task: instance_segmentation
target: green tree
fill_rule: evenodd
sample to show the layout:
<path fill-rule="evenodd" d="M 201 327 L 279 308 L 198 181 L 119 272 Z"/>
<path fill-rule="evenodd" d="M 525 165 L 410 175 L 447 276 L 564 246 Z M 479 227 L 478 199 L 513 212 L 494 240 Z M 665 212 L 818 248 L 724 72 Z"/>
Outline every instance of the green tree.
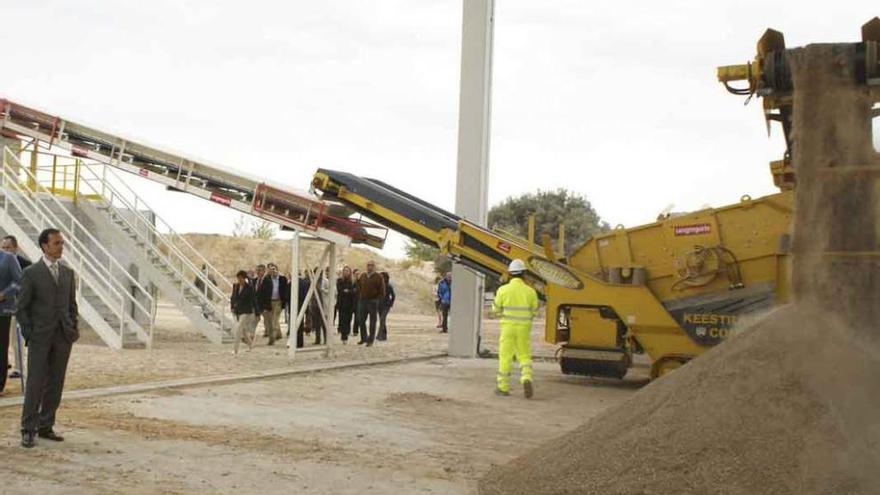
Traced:
<path fill-rule="evenodd" d="M 493 228 L 499 228 L 525 238 L 528 234 L 528 215 L 535 213 L 535 242 L 540 243 L 542 234 L 548 234 L 554 241 L 557 239 L 560 222 L 565 224 L 565 256 L 569 255 L 592 235 L 609 229 L 609 225 L 601 219 L 588 200 L 579 194 L 561 188 L 554 191 L 539 191 L 508 198 L 501 203 L 491 208 L 488 215 L 488 225 Z"/>
<path fill-rule="evenodd" d="M 407 258 L 414 262 L 418 262 L 435 261 L 439 254 L 439 250 L 437 247 L 411 239 L 407 239 L 404 247 Z"/>
<path fill-rule="evenodd" d="M 411 239 L 407 239 L 404 247 L 407 258 L 411 263 L 418 264 L 429 261 L 434 263 L 434 272 L 440 274 L 444 274 L 452 269 L 452 261 L 448 256 L 442 255 L 437 247 Z"/>

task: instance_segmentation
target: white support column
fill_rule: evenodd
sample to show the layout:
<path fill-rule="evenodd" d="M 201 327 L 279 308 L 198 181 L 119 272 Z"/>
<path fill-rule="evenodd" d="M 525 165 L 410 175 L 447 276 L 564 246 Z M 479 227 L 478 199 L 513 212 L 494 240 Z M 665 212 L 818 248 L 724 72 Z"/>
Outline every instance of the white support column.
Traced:
<path fill-rule="evenodd" d="M 485 227 L 487 219 L 492 60 L 494 0 L 463 0 L 463 15 L 457 176 L 455 214 Z M 451 305 L 449 355 L 461 357 L 476 357 L 481 320 L 483 281 L 482 277 L 460 265 L 455 265 L 453 269 L 453 288 Z"/>
<path fill-rule="evenodd" d="M 328 247 L 329 255 L 327 274 L 328 291 L 326 301 L 324 301 L 325 307 L 326 326 L 327 332 L 325 339 L 327 346 L 331 347 L 331 339 L 336 339 L 333 322 L 336 303 L 336 275 L 337 253 L 337 247 L 335 243 L 329 243 Z"/>
<path fill-rule="evenodd" d="M 294 359 L 297 349 L 296 344 L 298 327 L 296 323 L 299 312 L 299 256 L 300 238 L 299 231 L 294 230 L 291 245 L 291 271 L 290 290 L 290 313 L 288 319 L 288 354 L 290 359 Z"/>

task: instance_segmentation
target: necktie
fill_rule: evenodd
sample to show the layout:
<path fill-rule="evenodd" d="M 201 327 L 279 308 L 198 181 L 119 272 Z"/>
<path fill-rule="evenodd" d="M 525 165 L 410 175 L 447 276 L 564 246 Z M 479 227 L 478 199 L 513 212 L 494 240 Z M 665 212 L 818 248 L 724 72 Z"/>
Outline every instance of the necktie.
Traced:
<path fill-rule="evenodd" d="M 56 283 L 58 282 L 59 278 L 58 266 L 57 261 L 56 263 L 52 263 L 49 268 L 50 268 L 50 272 L 52 275 Z"/>

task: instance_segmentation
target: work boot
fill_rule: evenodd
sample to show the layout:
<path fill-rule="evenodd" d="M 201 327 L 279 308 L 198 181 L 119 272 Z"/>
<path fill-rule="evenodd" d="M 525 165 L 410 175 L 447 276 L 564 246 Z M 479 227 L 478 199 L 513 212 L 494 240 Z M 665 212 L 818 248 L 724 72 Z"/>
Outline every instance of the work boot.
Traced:
<path fill-rule="evenodd" d="M 531 380 L 525 380 L 524 382 L 523 380 L 523 385 L 525 398 L 531 398 L 533 395 L 533 386 Z"/>
<path fill-rule="evenodd" d="M 505 396 L 503 397 L 509 396 L 509 392 L 508 391 L 504 391 L 497 388 L 495 390 L 495 395 L 500 396 Z"/>
<path fill-rule="evenodd" d="M 46 428 L 38 430 L 38 437 L 58 442 L 65 440 L 61 435 L 56 434 L 52 428 Z"/>
<path fill-rule="evenodd" d="M 25 448 L 30 448 L 34 447 L 35 443 L 35 433 L 31 431 L 22 431 L 21 446 Z"/>

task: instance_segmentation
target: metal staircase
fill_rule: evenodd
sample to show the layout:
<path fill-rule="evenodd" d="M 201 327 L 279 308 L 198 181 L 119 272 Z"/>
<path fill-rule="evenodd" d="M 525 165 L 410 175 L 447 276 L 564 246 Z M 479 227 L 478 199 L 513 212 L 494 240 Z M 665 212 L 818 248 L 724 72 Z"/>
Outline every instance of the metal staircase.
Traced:
<path fill-rule="evenodd" d="M 65 251 L 62 261 L 76 271 L 77 279 L 77 300 L 80 316 L 108 346 L 114 349 L 151 346 L 156 304 L 150 290 L 139 282 L 70 211 L 69 206 L 62 204 L 8 148 L 2 148 L 2 190 L 0 194 L 0 225 L 7 232 L 18 237 L 20 248 L 33 260 L 39 259 L 41 252 L 36 240 L 40 231 L 50 226 L 59 229 L 65 236 Z"/>
<path fill-rule="evenodd" d="M 212 342 L 219 343 L 230 340 L 234 320 L 229 311 L 228 302 L 232 287 L 231 282 L 160 217 L 110 167 L 97 163 L 78 163 L 76 179 L 79 197 L 86 199 L 79 202 L 80 209 L 95 222 L 108 226 L 115 243 L 125 249 L 136 260 L 142 275 L 159 288 L 163 295 L 175 303 L 195 327 Z"/>

